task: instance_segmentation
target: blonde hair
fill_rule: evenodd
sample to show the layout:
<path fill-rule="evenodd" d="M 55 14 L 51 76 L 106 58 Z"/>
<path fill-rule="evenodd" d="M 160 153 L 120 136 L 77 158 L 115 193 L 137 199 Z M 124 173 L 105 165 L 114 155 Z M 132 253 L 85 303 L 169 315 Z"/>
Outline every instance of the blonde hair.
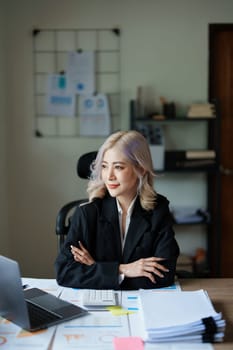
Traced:
<path fill-rule="evenodd" d="M 91 168 L 91 174 L 87 189 L 90 201 L 96 198 L 103 198 L 107 191 L 104 183 L 101 178 L 102 162 L 105 153 L 109 148 L 117 147 L 124 155 L 127 161 L 129 161 L 133 166 L 139 180 L 138 190 L 141 206 L 146 210 L 150 210 L 155 207 L 156 197 L 156 192 L 153 187 L 155 174 L 153 170 L 152 158 L 148 144 L 144 136 L 140 133 L 134 130 L 128 131 L 119 131 L 114 133 L 109 136 L 100 148 L 97 154 L 97 156 Z M 142 176 L 142 169 L 144 174 Z"/>

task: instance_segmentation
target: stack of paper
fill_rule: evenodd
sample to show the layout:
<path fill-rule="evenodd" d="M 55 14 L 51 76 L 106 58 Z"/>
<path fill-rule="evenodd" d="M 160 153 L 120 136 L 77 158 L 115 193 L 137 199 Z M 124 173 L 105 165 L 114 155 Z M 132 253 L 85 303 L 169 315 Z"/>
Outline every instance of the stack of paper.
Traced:
<path fill-rule="evenodd" d="M 139 294 L 140 310 L 142 315 L 144 327 L 144 340 L 147 342 L 208 342 L 210 343 L 223 341 L 225 326 L 225 322 L 222 318 L 222 314 L 215 311 L 206 291 L 202 290 L 191 292 L 192 291 L 172 292 L 163 292 L 149 293 L 145 290 L 141 290 Z"/>
<path fill-rule="evenodd" d="M 214 104 L 208 103 L 198 103 L 196 104 L 192 104 L 189 109 L 187 115 L 189 118 L 193 118 L 210 117 L 215 117 L 215 108 Z"/>
<path fill-rule="evenodd" d="M 215 159 L 216 155 L 216 153 L 215 151 L 210 149 L 205 149 L 207 150 L 187 150 L 186 153 L 186 159 Z"/>

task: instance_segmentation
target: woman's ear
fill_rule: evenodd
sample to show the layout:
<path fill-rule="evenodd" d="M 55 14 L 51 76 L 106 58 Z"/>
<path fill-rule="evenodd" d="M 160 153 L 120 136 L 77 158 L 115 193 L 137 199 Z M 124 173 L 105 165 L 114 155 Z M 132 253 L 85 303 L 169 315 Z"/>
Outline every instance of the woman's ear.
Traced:
<path fill-rule="evenodd" d="M 136 172 L 139 177 L 144 177 L 144 176 L 147 172 L 143 167 L 138 165 L 135 169 Z"/>
<path fill-rule="evenodd" d="M 140 173 L 143 177 L 145 175 L 147 171 L 143 168 L 141 166 L 140 168 L 139 171 L 140 169 Z"/>

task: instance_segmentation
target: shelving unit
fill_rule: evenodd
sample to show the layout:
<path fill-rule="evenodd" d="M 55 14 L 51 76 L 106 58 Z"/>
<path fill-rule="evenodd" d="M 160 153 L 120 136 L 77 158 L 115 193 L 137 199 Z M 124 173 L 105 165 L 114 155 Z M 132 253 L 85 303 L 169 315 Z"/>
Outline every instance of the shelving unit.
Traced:
<path fill-rule="evenodd" d="M 215 110 L 215 117 L 207 117 L 189 118 L 185 116 L 180 117 L 166 118 L 162 120 L 155 120 L 148 116 L 137 115 L 136 100 L 130 101 L 130 128 L 143 132 L 146 126 L 151 130 L 159 127 L 167 131 L 169 128 L 169 137 L 173 136 L 172 131 L 172 127 L 176 126 L 176 129 L 189 130 L 193 130 L 198 125 L 202 127 L 205 140 L 205 145 L 201 148 L 199 144 L 195 149 L 204 150 L 213 150 L 215 153 L 215 158 L 203 159 L 195 159 L 189 160 L 185 159 L 186 151 L 191 150 L 190 146 L 185 145 L 185 132 L 183 137 L 178 140 L 179 145 L 177 149 L 172 143 L 167 142 L 169 138 L 164 131 L 165 148 L 164 161 L 164 166 L 163 170 L 156 170 L 155 168 L 156 173 L 170 173 L 169 177 L 185 174 L 188 178 L 192 174 L 198 173 L 205 174 L 206 190 L 205 196 L 207 205 L 206 210 L 208 217 L 200 222 L 191 221 L 183 223 L 174 222 L 177 227 L 187 225 L 187 226 L 202 225 L 206 233 L 206 239 L 207 245 L 206 250 L 206 261 L 205 270 L 197 272 L 199 277 L 210 276 L 212 277 L 219 276 L 220 270 L 219 252 L 218 252 L 221 235 L 220 214 L 220 170 L 220 116 L 218 103 L 214 100 Z M 195 145 L 195 135 L 193 131 L 192 138 L 192 145 Z M 187 208 L 189 203 L 187 198 Z"/>

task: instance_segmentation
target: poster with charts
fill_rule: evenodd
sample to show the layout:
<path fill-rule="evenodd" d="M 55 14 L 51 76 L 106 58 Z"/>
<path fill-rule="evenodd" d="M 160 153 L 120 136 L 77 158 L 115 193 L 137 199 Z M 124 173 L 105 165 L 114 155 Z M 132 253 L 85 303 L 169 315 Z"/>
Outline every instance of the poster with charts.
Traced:
<path fill-rule="evenodd" d="M 80 135 L 91 136 L 105 136 L 109 135 L 111 131 L 110 122 L 110 114 L 108 100 L 106 95 L 102 94 L 98 94 L 94 95 L 90 95 L 80 96 L 78 104 L 79 104 L 80 125 Z"/>
<path fill-rule="evenodd" d="M 67 74 L 69 85 L 72 91 L 76 94 L 82 95 L 87 94 L 93 94 L 95 91 L 95 57 L 93 51 L 83 51 L 77 52 L 73 51 L 68 53 L 67 70 Z"/>
<path fill-rule="evenodd" d="M 67 79 L 66 75 L 60 74 L 48 74 L 47 90 L 46 109 L 46 113 L 51 116 L 64 116 L 75 117 L 75 95 L 70 89 L 67 83 Z"/>

